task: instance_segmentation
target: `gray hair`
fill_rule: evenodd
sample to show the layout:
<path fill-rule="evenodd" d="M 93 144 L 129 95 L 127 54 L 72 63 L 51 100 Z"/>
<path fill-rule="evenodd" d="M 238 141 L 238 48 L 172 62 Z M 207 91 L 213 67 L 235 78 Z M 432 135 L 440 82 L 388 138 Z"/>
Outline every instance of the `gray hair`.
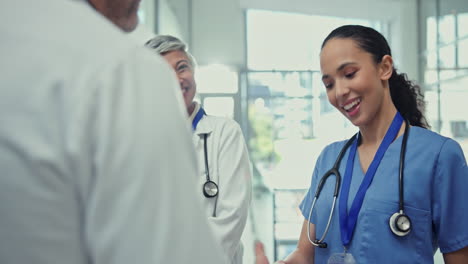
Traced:
<path fill-rule="evenodd" d="M 184 52 L 187 56 L 192 67 L 196 68 L 196 61 L 192 54 L 188 50 L 187 44 L 175 37 L 170 35 L 158 35 L 145 43 L 145 46 L 150 48 L 154 50 L 161 55 L 174 51 L 179 51 Z"/>

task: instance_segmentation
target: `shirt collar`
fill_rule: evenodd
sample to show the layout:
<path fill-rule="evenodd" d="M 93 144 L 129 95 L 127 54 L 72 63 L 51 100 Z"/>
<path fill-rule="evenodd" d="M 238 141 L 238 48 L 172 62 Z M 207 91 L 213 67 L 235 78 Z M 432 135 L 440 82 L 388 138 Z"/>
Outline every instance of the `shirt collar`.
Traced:
<path fill-rule="evenodd" d="M 195 106 L 194 110 L 193 111 L 189 117 L 189 122 L 192 123 L 201 106 L 200 105 L 198 102 L 194 102 Z"/>
<path fill-rule="evenodd" d="M 195 131 L 194 130 L 194 134 L 200 135 L 203 134 L 208 134 L 212 132 L 213 130 L 213 128 L 209 119 L 207 116 L 204 116 L 199 122 Z M 201 106 L 198 102 L 193 102 L 195 103 L 195 107 L 193 112 L 192 113 L 189 117 L 189 122 L 191 125 L 193 121 Z"/>

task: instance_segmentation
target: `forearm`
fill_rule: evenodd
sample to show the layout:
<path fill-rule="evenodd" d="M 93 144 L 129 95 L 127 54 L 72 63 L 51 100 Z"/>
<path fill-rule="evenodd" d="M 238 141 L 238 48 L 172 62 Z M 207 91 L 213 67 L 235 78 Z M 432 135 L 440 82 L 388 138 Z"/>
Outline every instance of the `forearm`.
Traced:
<path fill-rule="evenodd" d="M 462 249 L 454 252 L 444 254 L 444 262 L 447 264 L 463 264 L 468 263 L 468 247 L 466 247 Z"/>
<path fill-rule="evenodd" d="M 298 248 L 296 248 L 296 249 L 281 262 L 281 261 L 278 263 L 291 264 L 314 264 L 314 259 L 309 256 L 303 252 Z"/>

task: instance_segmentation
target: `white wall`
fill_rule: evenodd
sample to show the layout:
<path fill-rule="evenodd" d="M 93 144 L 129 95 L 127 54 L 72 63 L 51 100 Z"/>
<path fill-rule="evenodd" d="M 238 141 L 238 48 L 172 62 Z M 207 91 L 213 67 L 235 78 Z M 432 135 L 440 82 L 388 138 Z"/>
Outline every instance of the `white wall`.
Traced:
<path fill-rule="evenodd" d="M 193 8 L 192 13 L 192 51 L 198 62 L 201 65 L 213 63 L 220 63 L 236 67 L 242 67 L 245 63 L 245 38 L 243 13 L 238 0 L 192 0 L 192 4 Z"/>
<path fill-rule="evenodd" d="M 177 2 L 186 3 L 187 1 L 164 0 L 163 0 L 158 0 L 158 25 L 156 26 L 157 30 L 156 34 L 167 34 L 172 35 L 187 41 L 188 37 L 188 34 L 186 26 L 187 22 L 180 18 L 184 16 L 184 9 L 180 9 L 174 4 Z"/>
<path fill-rule="evenodd" d="M 156 15 L 156 11 L 157 1 L 159 0 L 143 0 L 140 2 L 140 6 L 138 14 L 140 19 L 139 24 L 143 24 L 149 31 L 154 33 L 156 29 L 155 27 Z"/>
<path fill-rule="evenodd" d="M 391 33 L 392 37 L 390 44 L 395 60 L 395 64 L 399 72 L 406 72 L 410 80 L 416 80 L 419 82 L 423 80 L 418 80 L 419 76 L 419 57 L 418 28 L 417 5 L 417 1 L 411 0 L 406 1 L 402 0 L 397 7 L 392 13 L 393 18 L 390 19 L 393 25 Z"/>
<path fill-rule="evenodd" d="M 328 16 L 351 17 L 358 18 L 381 19 L 388 20 L 394 17 L 394 11 L 399 11 L 398 8 L 400 0 L 390 0 L 386 1 L 382 0 L 358 0 L 354 1 L 340 0 L 329 0 L 325 1 L 321 0 L 293 0 L 289 1 L 279 0 L 233 0 L 238 1 L 243 8 L 250 8 L 265 9 L 281 11 L 295 12 L 309 14 Z"/>
<path fill-rule="evenodd" d="M 155 12 L 155 8 L 156 2 L 153 0 L 143 0 L 140 4 L 140 8 L 138 12 L 139 19 L 139 23 L 137 27 L 134 31 L 128 34 L 137 42 L 142 45 L 148 40 L 154 36 L 155 32 L 155 19 L 156 15 Z"/>

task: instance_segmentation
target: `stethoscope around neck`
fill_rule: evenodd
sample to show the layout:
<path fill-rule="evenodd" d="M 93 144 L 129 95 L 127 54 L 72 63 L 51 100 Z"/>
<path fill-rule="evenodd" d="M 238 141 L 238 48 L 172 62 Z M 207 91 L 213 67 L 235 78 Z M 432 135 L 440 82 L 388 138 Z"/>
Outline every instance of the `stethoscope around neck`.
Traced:
<path fill-rule="evenodd" d="M 341 184 L 341 176 L 338 168 L 343 157 L 346 151 L 357 137 L 357 134 L 356 134 L 347 141 L 341 150 L 332 168 L 323 175 L 318 184 L 309 214 L 307 228 L 307 235 L 309 240 L 312 245 L 322 248 L 327 248 L 327 244 L 324 240 L 329 230 Z M 335 175 L 336 180 L 335 185 L 332 205 L 325 230 L 320 239 L 311 240 L 310 231 L 311 216 L 317 200 L 321 192 L 323 187 L 327 180 L 331 175 Z M 408 215 L 404 214 L 404 161 L 409 130 L 409 122 L 405 119 L 405 127 L 401 149 L 400 153 L 399 168 L 399 210 L 392 215 L 389 220 L 389 225 L 392 232 L 398 236 L 406 236 L 411 230 L 411 221 Z"/>
<path fill-rule="evenodd" d="M 202 187 L 203 195 L 207 198 L 216 198 L 213 210 L 212 216 L 216 218 L 217 197 L 219 193 L 219 187 L 215 182 L 211 180 L 210 176 L 208 156 L 207 139 L 209 133 L 203 133 L 204 143 L 204 160 L 205 168 L 206 180 Z M 206 113 L 202 107 L 200 107 L 192 122 L 192 128 L 194 132 L 199 122 Z"/>
<path fill-rule="evenodd" d="M 213 181 L 210 178 L 209 168 L 208 159 L 207 142 L 207 138 L 208 134 L 206 132 L 204 135 L 203 133 L 204 141 L 204 157 L 205 165 L 206 177 L 206 181 L 203 186 L 203 193 L 205 197 L 209 198 L 213 198 L 217 196 L 219 191 L 218 185 Z"/>
<path fill-rule="evenodd" d="M 219 191 L 218 185 L 213 181 L 210 178 L 209 169 L 208 154 L 207 145 L 207 141 L 208 133 L 203 133 L 204 141 L 204 161 L 205 167 L 206 181 L 203 186 L 203 193 L 206 198 L 213 198 L 217 196 Z M 203 117 L 206 113 L 202 107 L 200 107 L 192 122 L 192 127 L 193 131 L 195 131 L 199 122 Z"/>

